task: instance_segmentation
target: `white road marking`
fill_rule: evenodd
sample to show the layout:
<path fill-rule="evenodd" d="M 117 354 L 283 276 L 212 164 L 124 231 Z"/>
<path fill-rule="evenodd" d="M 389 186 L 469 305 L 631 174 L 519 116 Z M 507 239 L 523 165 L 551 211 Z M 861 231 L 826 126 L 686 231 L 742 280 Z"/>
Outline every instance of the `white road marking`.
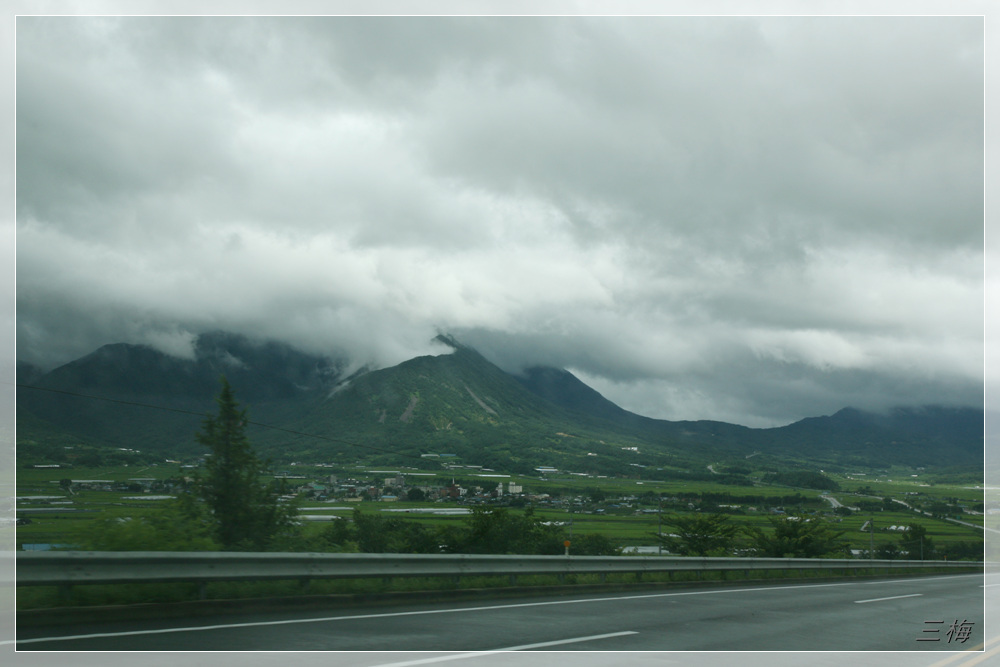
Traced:
<path fill-rule="evenodd" d="M 854 602 L 859 604 L 864 603 L 882 601 L 889 600 L 922 596 L 923 594 L 916 593 L 918 594 L 912 594 L 880 598 L 864 600 L 856 601 Z"/>
<path fill-rule="evenodd" d="M 580 599 L 576 600 L 562 600 L 473 607 L 461 607 L 442 609 L 312 618 L 302 618 L 279 620 L 168 628 L 62 636 L 0 641 L 0 645 L 38 643 L 52 641 L 68 641 L 72 640 L 203 631 L 235 628 L 256 627 L 328 622 L 453 613 L 462 613 L 520 608 L 640 599 L 749 592 L 772 591 L 778 592 L 804 588 L 816 588 L 857 585 L 855 581 L 839 583 L 811 584 L 676 592 Z"/>
<path fill-rule="evenodd" d="M 976 577 L 981 578 L 985 575 L 975 573 L 970 574 L 945 575 L 939 576 L 914 578 L 906 577 L 894 580 L 882 580 L 878 581 L 864 582 L 865 585 L 898 584 L 899 583 L 908 583 L 939 580 L 944 579 L 954 579 L 960 577 Z"/>
<path fill-rule="evenodd" d="M 842 583 L 812 584 L 679 592 L 580 599 L 522 603 L 474 607 L 463 607 L 427 610 L 313 618 L 304 618 L 198 626 L 180 627 L 51 637 L 0 641 L 0 645 L 37 643 L 49 641 L 66 641 L 79 639 L 102 638 L 224 629 L 341 621 L 453 613 L 461 613 L 519 608 L 639 599 L 762 591 L 783 591 L 804 588 L 817 588 L 839 586 L 851 586 L 852 582 Z"/>
<path fill-rule="evenodd" d="M 409 667 L 446 661 L 464 659 L 506 652 L 530 650 L 552 646 L 598 640 L 607 638 L 639 634 L 633 630 L 620 632 L 558 640 L 517 646 L 494 650 L 445 655 L 394 663 L 385 663 L 374 667 Z"/>

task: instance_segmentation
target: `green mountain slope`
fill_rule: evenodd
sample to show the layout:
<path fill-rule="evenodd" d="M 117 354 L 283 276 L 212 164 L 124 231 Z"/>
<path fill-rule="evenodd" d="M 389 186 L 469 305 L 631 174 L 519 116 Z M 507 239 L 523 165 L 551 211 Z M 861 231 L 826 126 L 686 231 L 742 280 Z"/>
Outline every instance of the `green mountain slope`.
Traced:
<path fill-rule="evenodd" d="M 340 379 L 341 366 L 327 359 L 303 354 L 283 345 L 270 342 L 257 343 L 233 334 L 219 333 L 202 335 L 196 342 L 193 359 L 179 359 L 145 346 L 124 344 L 105 345 L 92 353 L 43 375 L 26 368 L 19 378 L 19 385 L 17 395 L 18 442 L 80 440 L 91 443 L 179 454 L 201 452 L 194 439 L 204 415 L 212 411 L 221 375 L 225 374 L 245 405 L 253 405 L 253 419 L 281 424 L 300 415 L 311 395 L 328 390 Z"/>
<path fill-rule="evenodd" d="M 571 411 L 583 422 L 600 425 L 645 441 L 663 443 L 687 449 L 702 448 L 707 452 L 747 455 L 755 451 L 790 459 L 805 459 L 828 464 L 885 467 L 900 463 L 917 466 L 980 466 L 983 458 L 983 410 L 932 406 L 900 408 L 881 414 L 846 408 L 830 416 L 813 417 L 779 428 L 753 429 L 716 421 L 672 422 L 647 418 L 623 410 L 564 370 L 549 368 L 531 368 L 517 378 L 529 390 Z"/>
<path fill-rule="evenodd" d="M 332 435 L 348 441 L 409 456 L 444 460 L 439 456 L 453 454 L 457 460 L 493 468 L 526 472 L 539 465 L 577 469 L 622 469 L 620 462 L 597 459 L 619 454 L 622 446 L 642 443 L 608 428 L 584 423 L 573 413 L 535 394 L 473 350 L 452 342 L 454 353 L 413 359 L 393 368 L 371 372 L 358 377 L 337 392 L 317 402 L 297 424 L 299 430 Z M 285 449 L 300 450 L 306 446 L 307 438 L 284 442 Z M 365 455 L 370 449 L 344 447 L 344 457 Z M 375 460 L 389 462 L 395 458 L 381 454 Z"/>
<path fill-rule="evenodd" d="M 709 462 L 743 459 L 758 452 L 789 462 L 843 465 L 902 465 L 981 466 L 983 447 L 981 410 L 933 408 L 901 409 L 882 416 L 848 409 L 831 416 L 806 419 L 782 428 L 754 429 L 713 421 L 670 422 L 635 415 L 612 403 L 564 369 L 532 368 L 517 376 L 507 374 L 475 351 L 449 338 L 441 338 L 454 349 L 450 354 L 415 358 L 394 367 L 344 377 L 345 363 L 303 354 L 278 343 L 255 342 L 227 334 L 212 334 L 198 339 L 194 359 L 177 359 L 141 346 L 111 345 L 47 374 L 24 370 L 34 387 L 115 399 L 120 403 L 24 388 L 18 388 L 18 443 L 78 441 L 161 452 L 168 456 L 201 452 L 193 439 L 203 415 L 213 409 L 219 374 L 225 373 L 252 421 L 274 427 L 252 426 L 251 437 L 264 455 L 272 458 L 399 465 L 463 463 L 512 472 L 529 472 L 542 465 L 582 473 L 653 476 L 653 471 L 704 470 Z M 169 409 L 155 410 L 126 403 L 145 403 Z"/>

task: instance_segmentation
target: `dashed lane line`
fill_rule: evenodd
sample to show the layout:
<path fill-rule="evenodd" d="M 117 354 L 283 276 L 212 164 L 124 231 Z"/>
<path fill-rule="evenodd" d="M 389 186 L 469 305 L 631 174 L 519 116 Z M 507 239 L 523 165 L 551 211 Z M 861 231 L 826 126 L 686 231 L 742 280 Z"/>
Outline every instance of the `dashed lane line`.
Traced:
<path fill-rule="evenodd" d="M 873 599 L 861 600 L 853 601 L 857 604 L 890 600 L 922 596 L 923 594 L 916 593 L 916 594 L 901 595 L 897 596 L 879 598 Z"/>
<path fill-rule="evenodd" d="M 851 582 L 835 583 L 706 590 L 702 591 L 687 591 L 566 600 L 507 604 L 473 607 L 456 607 L 452 608 L 311 618 L 300 618 L 269 621 L 259 621 L 199 626 L 175 627 L 142 630 L 72 635 L 0 641 L 0 645 L 13 644 L 21 645 L 34 643 L 159 634 L 220 630 L 225 629 L 343 621 L 384 618 L 500 610 L 507 609 L 620 601 L 625 600 L 724 594 L 768 591 L 779 592 L 805 588 L 818 588 L 850 586 Z"/>
<path fill-rule="evenodd" d="M 630 635 L 639 634 L 633 630 L 620 632 L 572 638 L 510 647 L 494 650 L 445 655 L 407 661 L 381 664 L 374 667 L 410 667 L 447 661 L 465 659 L 507 652 L 525 651 L 554 646 L 585 642 Z"/>
<path fill-rule="evenodd" d="M 46 637 L 15 640 L 0 640 L 0 645 L 11 644 L 21 645 L 37 643 L 173 633 L 206 631 L 239 628 L 345 621 L 378 618 L 486 611 L 519 608 L 642 599 L 755 592 L 778 592 L 806 588 L 820 588 L 857 585 L 855 582 L 835 582 L 835 583 L 737 588 L 694 591 L 687 591 L 566 600 L 455 608 L 311 618 L 304 618 L 180 627 Z M 897 597 L 912 597 L 920 594 Z"/>

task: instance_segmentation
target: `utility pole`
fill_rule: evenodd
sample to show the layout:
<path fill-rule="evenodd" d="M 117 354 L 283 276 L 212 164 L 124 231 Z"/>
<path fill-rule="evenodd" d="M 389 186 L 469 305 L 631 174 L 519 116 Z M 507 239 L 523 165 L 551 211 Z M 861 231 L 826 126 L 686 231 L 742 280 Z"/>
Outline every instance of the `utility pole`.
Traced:
<path fill-rule="evenodd" d="M 658 499 L 658 531 L 657 535 L 658 539 L 658 555 L 662 556 L 662 495 Z"/>
<path fill-rule="evenodd" d="M 569 538 L 564 541 L 565 556 L 570 556 L 570 549 L 572 537 L 572 530 L 573 524 L 572 517 L 571 515 L 569 522 Z"/>
<path fill-rule="evenodd" d="M 872 511 L 869 524 L 870 538 L 870 561 L 874 561 L 874 548 L 873 544 L 874 530 L 874 515 Z"/>

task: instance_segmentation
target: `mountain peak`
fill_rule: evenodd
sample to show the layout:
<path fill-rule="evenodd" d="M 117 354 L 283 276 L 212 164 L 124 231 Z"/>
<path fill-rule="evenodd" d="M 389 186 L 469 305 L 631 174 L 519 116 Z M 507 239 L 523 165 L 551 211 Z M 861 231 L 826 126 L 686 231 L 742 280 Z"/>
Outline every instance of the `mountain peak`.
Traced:
<path fill-rule="evenodd" d="M 444 333 L 440 333 L 432 340 L 442 343 L 455 350 L 465 350 L 469 348 L 459 343 L 452 335 Z"/>

